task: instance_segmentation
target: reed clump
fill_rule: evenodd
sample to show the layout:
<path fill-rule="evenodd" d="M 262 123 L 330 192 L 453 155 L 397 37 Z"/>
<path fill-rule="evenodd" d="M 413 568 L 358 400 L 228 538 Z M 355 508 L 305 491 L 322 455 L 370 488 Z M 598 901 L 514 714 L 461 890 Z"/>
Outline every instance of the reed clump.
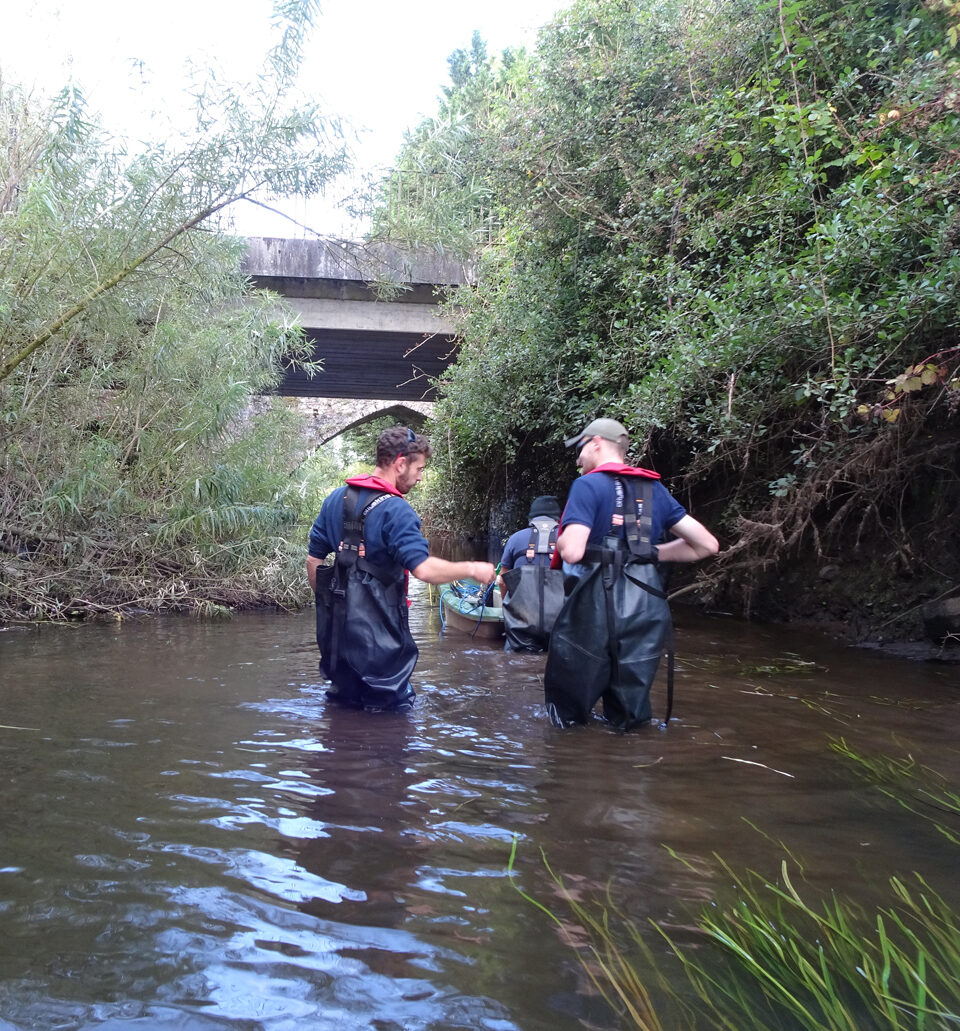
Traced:
<path fill-rule="evenodd" d="M 622 1018 L 624 1026 L 653 1031 L 664 1027 L 732 1031 L 943 1031 L 960 1026 L 960 913 L 918 872 L 888 878 L 882 902 L 869 907 L 836 892 L 824 893 L 804 881 L 800 863 L 790 855 L 780 860 L 776 878 L 737 869 L 718 856 L 717 863 L 733 893 L 710 904 L 692 916 L 693 942 L 683 941 L 651 920 L 648 927 L 628 918 L 607 898 L 590 904 L 571 894 L 543 858 L 567 908 L 564 920 L 517 886 L 517 891 L 556 922 L 598 992 Z M 907 757 L 864 756 L 840 738 L 830 746 L 860 778 L 957 845 L 960 797 L 937 772 Z M 666 950 L 655 953 L 648 939 L 664 943 Z M 513 872 L 516 844 L 508 868 Z"/>

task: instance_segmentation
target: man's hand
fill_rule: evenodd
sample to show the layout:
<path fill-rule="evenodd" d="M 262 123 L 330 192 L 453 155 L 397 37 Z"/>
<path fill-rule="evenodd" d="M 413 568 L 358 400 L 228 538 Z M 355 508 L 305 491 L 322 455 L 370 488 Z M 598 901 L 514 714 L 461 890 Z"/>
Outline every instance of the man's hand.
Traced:
<path fill-rule="evenodd" d="M 318 567 L 322 565 L 321 560 L 308 555 L 306 567 L 308 581 L 311 588 L 315 593 L 316 590 L 316 574 Z"/>
<path fill-rule="evenodd" d="M 470 562 L 471 570 L 469 576 L 483 584 L 490 584 L 495 580 L 497 575 L 495 567 L 491 563 L 485 562 Z"/>

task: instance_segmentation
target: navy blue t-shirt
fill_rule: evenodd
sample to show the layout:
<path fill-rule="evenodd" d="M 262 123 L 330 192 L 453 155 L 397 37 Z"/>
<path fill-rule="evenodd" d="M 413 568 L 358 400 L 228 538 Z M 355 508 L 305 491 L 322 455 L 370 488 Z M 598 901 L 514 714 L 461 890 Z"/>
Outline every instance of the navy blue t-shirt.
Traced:
<path fill-rule="evenodd" d="M 364 535 L 367 559 L 373 564 L 386 566 L 395 563 L 407 570 L 413 570 L 429 557 L 429 546 L 421 531 L 421 522 L 415 511 L 401 496 L 390 496 L 371 510 L 366 517 Z M 343 536 L 343 502 L 346 486 L 336 489 L 326 498 L 312 527 L 309 540 L 309 556 L 322 561 L 331 552 L 336 550 Z M 366 504 L 381 492 L 358 487 L 359 498 L 357 508 L 358 516 Z"/>
<path fill-rule="evenodd" d="M 532 559 L 526 559 L 526 551 L 528 547 L 533 529 L 529 526 L 516 532 L 509 537 L 504 547 L 501 559 L 501 565 L 504 570 L 510 569 L 526 565 L 549 564 L 551 560 L 551 554 L 535 554 Z M 536 547 L 536 538 L 533 546 Z"/>
<path fill-rule="evenodd" d="M 611 523 L 616 504 L 615 478 L 613 473 L 598 472 L 582 475 L 572 484 L 562 518 L 563 527 L 576 523 L 590 528 L 589 544 L 599 544 L 604 536 L 611 532 Z M 652 482 L 651 542 L 656 543 L 662 541 L 664 534 L 687 514 L 685 509 L 666 489 L 658 479 Z M 639 478 L 632 476 L 639 494 Z M 620 534 L 624 537 L 624 531 L 620 527 Z"/>

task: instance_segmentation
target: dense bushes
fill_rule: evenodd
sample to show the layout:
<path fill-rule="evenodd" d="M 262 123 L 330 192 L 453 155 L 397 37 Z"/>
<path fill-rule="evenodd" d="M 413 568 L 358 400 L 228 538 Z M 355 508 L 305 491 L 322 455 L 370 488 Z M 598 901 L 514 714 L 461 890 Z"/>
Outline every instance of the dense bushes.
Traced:
<path fill-rule="evenodd" d="M 511 57 L 510 76 L 488 76 L 482 106 L 464 88 L 444 103 L 483 115 L 460 118 L 457 145 L 444 153 L 452 164 L 468 153 L 473 177 L 495 201 L 499 233 L 481 255 L 477 288 L 461 292 L 464 342 L 460 361 L 445 381 L 437 440 L 452 451 L 439 465 L 455 473 L 437 492 L 446 507 L 435 518 L 478 524 L 489 506 L 499 513 L 505 499 L 568 483 L 574 472 L 559 440 L 599 412 L 619 417 L 633 432 L 634 458 L 656 466 L 699 514 L 720 527 L 729 551 L 711 574 L 715 592 L 731 589 L 746 602 L 802 556 L 844 562 L 867 549 L 874 581 L 858 586 L 865 594 L 897 572 L 906 576 L 898 606 L 950 586 L 960 574 L 960 560 L 950 527 L 960 496 L 956 439 L 960 398 L 956 252 L 960 130 L 959 64 L 949 42 L 951 5 L 833 0 L 696 4 L 651 0 L 581 0 L 543 31 L 535 54 Z M 462 219 L 463 195 L 410 197 L 403 230 Z M 423 132 L 412 135 L 401 160 L 424 159 Z M 445 137 L 437 125 L 429 136 L 434 161 Z"/>
<path fill-rule="evenodd" d="M 240 267 L 243 243 L 227 236 L 216 216 L 229 204 L 251 194 L 315 192 L 343 163 L 315 108 L 292 106 L 285 100 L 313 3 L 300 0 L 278 7 L 282 43 L 268 55 L 267 72 L 250 88 L 210 86 L 197 97 L 197 129 L 182 141 L 140 145 L 133 155 L 96 125 L 72 89 L 45 108 L 33 105 L 13 86 L 0 93 L 0 618 L 50 619 L 143 608 L 184 608 L 210 612 L 255 603 L 295 604 L 304 597 L 303 540 L 294 540 L 293 524 L 316 511 L 309 481 L 296 473 L 303 434 L 284 404 L 252 401 L 278 380 L 284 362 L 309 356 L 307 342 L 273 297 L 249 294 Z"/>

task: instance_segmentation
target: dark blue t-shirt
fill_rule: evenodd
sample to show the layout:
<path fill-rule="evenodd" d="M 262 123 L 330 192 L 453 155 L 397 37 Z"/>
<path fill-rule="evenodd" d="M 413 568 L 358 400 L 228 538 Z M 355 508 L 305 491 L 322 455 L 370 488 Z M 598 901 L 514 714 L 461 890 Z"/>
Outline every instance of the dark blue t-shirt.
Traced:
<path fill-rule="evenodd" d="M 421 531 L 421 522 L 415 511 L 401 496 L 390 496 L 371 510 L 366 518 L 364 534 L 367 559 L 373 564 L 386 566 L 395 563 L 407 570 L 413 570 L 429 557 L 429 546 Z M 322 561 L 331 552 L 336 550 L 343 536 L 343 502 L 346 486 L 333 491 L 325 500 L 310 532 L 309 555 Z M 358 516 L 366 504 L 381 492 L 358 487 L 359 498 L 357 508 Z"/>
<path fill-rule="evenodd" d="M 564 528 L 573 523 L 588 526 L 591 532 L 587 543 L 598 544 L 611 530 L 611 523 L 616 504 L 615 477 L 610 473 L 597 472 L 583 475 L 572 484 L 562 518 Z M 656 543 L 662 541 L 665 532 L 687 514 L 685 509 L 666 489 L 659 480 L 653 480 L 652 485 L 651 542 Z M 632 476 L 639 496 L 640 479 Z M 620 536 L 625 535 L 621 527 Z"/>
<path fill-rule="evenodd" d="M 535 554 L 532 559 L 527 559 L 526 554 L 533 528 L 529 526 L 516 532 L 509 537 L 504 547 L 501 559 L 501 565 L 504 570 L 520 567 L 526 565 L 549 564 L 551 560 L 551 554 Z M 536 547 L 536 538 L 533 546 Z"/>

